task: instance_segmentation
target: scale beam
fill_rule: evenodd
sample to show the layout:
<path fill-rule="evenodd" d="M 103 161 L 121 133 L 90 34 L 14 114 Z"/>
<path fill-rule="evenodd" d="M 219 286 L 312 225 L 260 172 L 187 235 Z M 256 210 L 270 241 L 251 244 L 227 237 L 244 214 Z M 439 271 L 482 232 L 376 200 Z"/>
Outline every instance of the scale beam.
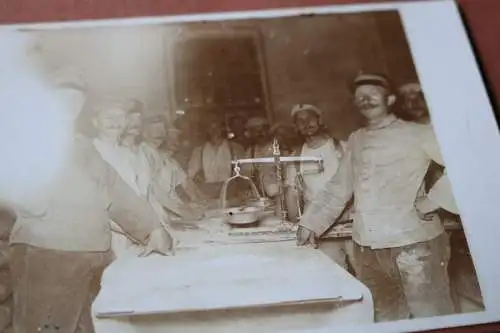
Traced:
<path fill-rule="evenodd" d="M 237 176 L 239 176 L 240 166 L 242 164 L 272 164 L 275 168 L 277 181 L 279 189 L 278 195 L 276 199 L 277 208 L 276 215 L 281 218 L 283 224 L 285 224 L 287 213 L 285 208 L 284 172 L 283 165 L 287 163 L 316 163 L 319 169 L 315 171 L 320 173 L 324 171 L 324 156 L 317 157 L 305 156 L 281 156 L 278 140 L 274 137 L 273 144 L 273 154 L 269 157 L 257 157 L 232 160 L 232 164 Z"/>
<path fill-rule="evenodd" d="M 323 163 L 323 157 L 316 157 L 296 156 L 298 157 L 290 156 L 280 156 L 278 160 L 282 163 L 305 162 Z M 275 164 L 275 157 L 262 157 L 260 158 L 253 158 L 239 159 L 232 161 L 232 164 L 245 164 L 260 163 L 264 163 Z"/>

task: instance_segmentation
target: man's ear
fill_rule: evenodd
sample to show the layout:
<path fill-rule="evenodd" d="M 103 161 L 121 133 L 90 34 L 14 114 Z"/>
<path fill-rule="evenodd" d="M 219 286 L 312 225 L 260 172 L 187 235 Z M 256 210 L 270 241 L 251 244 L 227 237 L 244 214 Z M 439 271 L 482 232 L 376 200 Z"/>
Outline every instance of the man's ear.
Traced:
<path fill-rule="evenodd" d="M 388 104 L 389 106 L 393 106 L 395 104 L 396 100 L 396 96 L 392 94 L 387 97 L 388 99 Z"/>

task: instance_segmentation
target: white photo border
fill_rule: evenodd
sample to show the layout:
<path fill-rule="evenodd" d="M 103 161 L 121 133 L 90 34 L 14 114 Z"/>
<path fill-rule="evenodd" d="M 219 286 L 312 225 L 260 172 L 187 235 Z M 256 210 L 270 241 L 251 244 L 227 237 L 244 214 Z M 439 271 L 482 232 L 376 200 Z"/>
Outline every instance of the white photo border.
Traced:
<path fill-rule="evenodd" d="M 500 135 L 492 107 L 472 49 L 456 4 L 450 0 L 347 5 L 220 13 L 214 13 L 161 17 L 30 24 L 24 24 L 0 26 L 0 30 L 22 29 L 45 30 L 76 29 L 91 27 L 131 26 L 189 22 L 271 18 L 315 14 L 334 14 L 390 10 L 398 10 L 405 30 L 419 78 L 432 114 L 433 123 L 442 151 L 457 203 L 464 222 L 464 227 L 477 272 L 486 308 L 484 312 L 382 323 L 366 326 L 334 327 L 352 332 L 406 332 L 500 321 L 500 292 L 497 284 L 500 279 L 500 257 L 500 209 L 496 209 L 500 195 Z"/>

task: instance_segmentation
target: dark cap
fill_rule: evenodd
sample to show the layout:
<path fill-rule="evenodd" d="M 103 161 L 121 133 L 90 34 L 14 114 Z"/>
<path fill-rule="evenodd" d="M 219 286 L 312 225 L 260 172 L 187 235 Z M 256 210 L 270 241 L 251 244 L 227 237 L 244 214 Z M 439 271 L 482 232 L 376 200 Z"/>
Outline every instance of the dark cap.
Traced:
<path fill-rule="evenodd" d="M 351 88 L 353 92 L 360 86 L 367 85 L 373 85 L 382 87 L 388 90 L 392 93 L 393 89 L 392 85 L 390 81 L 386 75 L 378 73 L 361 73 L 356 76 L 357 77 L 353 80 Z"/>

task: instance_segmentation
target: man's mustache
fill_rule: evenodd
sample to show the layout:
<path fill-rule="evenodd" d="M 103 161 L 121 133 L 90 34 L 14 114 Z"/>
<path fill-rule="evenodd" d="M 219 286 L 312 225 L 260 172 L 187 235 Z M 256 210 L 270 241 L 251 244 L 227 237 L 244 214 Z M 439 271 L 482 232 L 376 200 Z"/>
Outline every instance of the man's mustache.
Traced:
<path fill-rule="evenodd" d="M 359 107 L 364 110 L 365 109 L 370 109 L 374 108 L 378 106 L 378 104 L 369 102 L 367 102 L 359 104 Z"/>

